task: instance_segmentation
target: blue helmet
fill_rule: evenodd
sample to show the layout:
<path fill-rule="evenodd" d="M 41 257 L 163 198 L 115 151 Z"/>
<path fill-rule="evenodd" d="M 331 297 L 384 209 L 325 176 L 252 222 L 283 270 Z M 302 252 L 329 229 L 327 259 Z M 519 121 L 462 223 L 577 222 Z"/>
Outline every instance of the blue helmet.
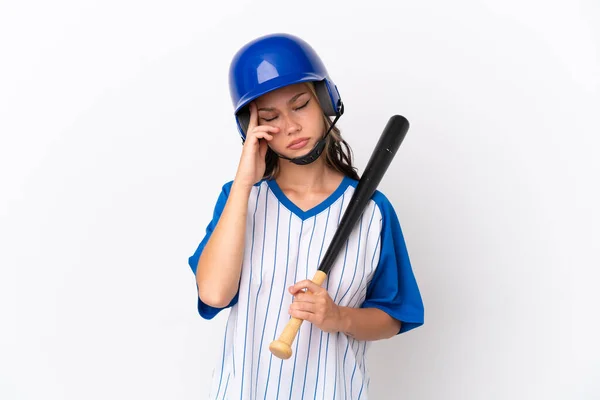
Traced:
<path fill-rule="evenodd" d="M 317 96 L 325 115 L 339 117 L 343 112 L 343 105 L 337 88 L 331 79 L 322 61 L 313 48 L 303 40 L 293 35 L 280 33 L 263 36 L 255 39 L 243 46 L 234 56 L 231 63 L 229 73 L 229 81 L 230 93 L 234 108 L 234 113 L 239 132 L 244 141 L 249 121 L 248 103 L 266 93 L 282 87 L 301 82 L 314 82 L 315 89 Z"/>

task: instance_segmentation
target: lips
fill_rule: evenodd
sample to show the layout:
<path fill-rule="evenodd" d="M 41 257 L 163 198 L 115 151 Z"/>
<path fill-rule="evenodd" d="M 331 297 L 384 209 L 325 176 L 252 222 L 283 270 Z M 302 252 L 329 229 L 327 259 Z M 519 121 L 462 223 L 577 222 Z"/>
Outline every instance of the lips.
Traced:
<path fill-rule="evenodd" d="M 291 142 L 287 147 L 291 149 L 299 149 L 303 147 L 308 143 L 309 139 L 310 138 L 300 138 Z"/>

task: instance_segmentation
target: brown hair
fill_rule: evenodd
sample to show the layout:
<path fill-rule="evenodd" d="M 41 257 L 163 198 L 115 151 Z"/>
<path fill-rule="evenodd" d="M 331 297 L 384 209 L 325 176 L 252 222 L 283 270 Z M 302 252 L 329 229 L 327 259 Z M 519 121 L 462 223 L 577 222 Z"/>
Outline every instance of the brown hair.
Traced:
<path fill-rule="evenodd" d="M 346 141 L 341 137 L 341 133 L 337 126 L 333 126 L 326 139 L 326 144 L 322 156 L 326 157 L 325 161 L 327 166 L 344 174 L 352 179 L 359 180 L 359 176 L 356 167 L 353 166 L 352 157 L 352 150 Z M 275 152 L 268 148 L 265 159 L 266 163 L 266 168 L 262 179 L 274 179 L 278 172 L 279 162 L 279 158 Z M 330 128 L 332 121 L 323 113 L 324 124 L 327 130 Z M 313 94 L 314 98 L 318 100 L 314 87 L 312 82 L 306 82 Z"/>

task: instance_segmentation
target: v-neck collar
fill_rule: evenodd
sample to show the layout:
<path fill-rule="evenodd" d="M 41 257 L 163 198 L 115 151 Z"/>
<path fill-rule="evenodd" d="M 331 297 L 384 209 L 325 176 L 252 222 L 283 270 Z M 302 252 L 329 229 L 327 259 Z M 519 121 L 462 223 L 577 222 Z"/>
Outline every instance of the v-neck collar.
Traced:
<path fill-rule="evenodd" d="M 305 220 L 316 215 L 329 207 L 342 195 L 350 184 L 350 178 L 345 175 L 337 188 L 324 200 L 320 203 L 305 211 L 300 208 L 289 199 L 280 188 L 275 179 L 271 179 L 267 180 L 267 184 L 273 193 L 281 203 L 300 219 Z"/>

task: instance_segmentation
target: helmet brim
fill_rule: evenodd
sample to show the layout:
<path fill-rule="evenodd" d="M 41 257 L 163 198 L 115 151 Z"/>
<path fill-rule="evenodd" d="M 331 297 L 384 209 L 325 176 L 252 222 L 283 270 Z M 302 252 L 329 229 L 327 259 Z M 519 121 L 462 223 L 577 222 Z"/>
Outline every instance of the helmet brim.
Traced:
<path fill-rule="evenodd" d="M 326 77 L 310 73 L 305 73 L 301 74 L 297 74 L 280 76 L 270 79 L 259 85 L 253 90 L 247 93 L 241 97 L 235 106 L 235 112 L 236 114 L 254 100 L 265 94 L 284 87 L 299 83 L 308 82 L 315 82 L 324 80 Z"/>

